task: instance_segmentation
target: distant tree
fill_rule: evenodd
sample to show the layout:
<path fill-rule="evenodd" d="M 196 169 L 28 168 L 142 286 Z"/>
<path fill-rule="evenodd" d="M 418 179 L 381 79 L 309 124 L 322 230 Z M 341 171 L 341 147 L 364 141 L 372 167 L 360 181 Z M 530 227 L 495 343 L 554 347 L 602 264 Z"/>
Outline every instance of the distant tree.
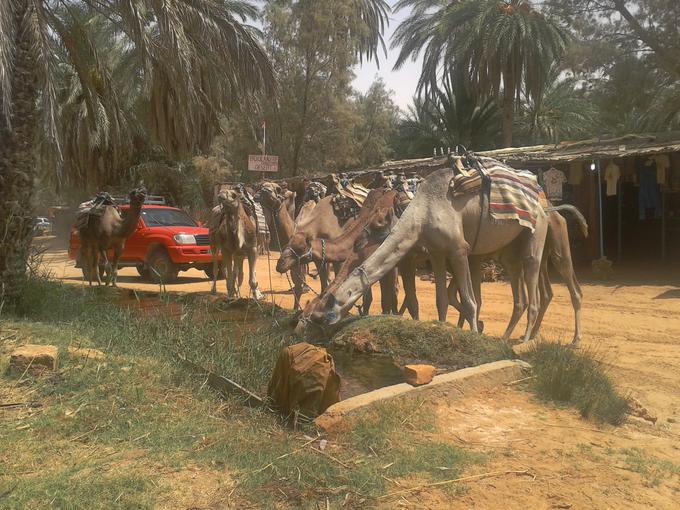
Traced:
<path fill-rule="evenodd" d="M 357 93 L 355 99 L 355 103 L 359 117 L 359 121 L 355 128 L 355 136 L 358 152 L 359 166 L 364 167 L 384 162 L 393 155 L 389 142 L 396 128 L 399 116 L 399 110 L 392 100 L 392 92 L 387 89 L 383 79 L 377 79 L 365 94 Z"/>
<path fill-rule="evenodd" d="M 401 0 L 395 6 L 395 10 L 411 8 L 410 16 L 397 27 L 391 46 L 401 48 L 395 67 L 399 69 L 408 59 L 414 59 L 423 52 L 423 64 L 419 86 L 421 90 L 430 88 L 454 69 L 467 74 L 472 90 L 476 90 L 481 98 L 494 97 L 502 107 L 502 146 L 512 146 L 514 115 L 519 106 L 523 94 L 534 99 L 541 95 L 550 66 L 563 55 L 569 41 L 568 33 L 555 19 L 534 8 L 529 0 L 457 0 L 453 1 L 429 0 Z"/>
<path fill-rule="evenodd" d="M 130 1 L 93 0 L 1 0 L 0 6 L 0 173 L 0 301 L 17 298 L 24 278 L 32 231 L 32 211 L 35 175 L 35 155 L 39 131 L 44 131 L 58 154 L 68 155 L 68 148 L 61 145 L 58 117 L 58 86 L 61 69 L 66 66 L 79 83 L 71 89 L 79 96 L 71 103 L 81 102 L 84 108 L 78 115 L 90 130 L 82 145 L 93 147 L 111 147 L 100 141 L 113 132 L 120 143 L 127 143 L 120 107 L 126 100 L 100 53 L 108 49 L 97 47 L 82 11 L 84 6 L 100 15 L 106 27 L 131 55 L 130 63 L 141 77 L 149 104 L 147 120 L 152 137 L 172 154 L 182 155 L 209 144 L 217 121 L 216 114 L 230 104 L 257 92 L 274 89 L 274 73 L 266 54 L 258 42 L 256 32 L 243 23 L 258 12 L 251 4 L 243 1 L 134 0 Z"/>
<path fill-rule="evenodd" d="M 281 167 L 286 174 L 297 175 L 304 171 L 309 172 L 330 171 L 357 165 L 360 161 L 353 132 L 360 119 L 351 99 L 352 93 L 353 67 L 364 58 L 376 60 L 383 45 L 382 34 L 387 23 L 388 5 L 384 0 L 271 0 L 266 3 L 263 17 L 266 45 L 275 67 L 279 81 L 279 93 L 277 102 L 266 102 L 261 109 L 266 120 L 268 151 L 280 155 Z"/>
<path fill-rule="evenodd" d="M 612 45 L 629 55 L 636 55 L 642 57 L 649 55 L 654 61 L 657 68 L 661 69 L 675 80 L 680 80 L 680 1 L 671 0 L 545 0 L 546 7 L 552 12 L 565 19 L 584 41 L 600 48 Z M 603 55 L 595 55 L 597 59 Z"/>

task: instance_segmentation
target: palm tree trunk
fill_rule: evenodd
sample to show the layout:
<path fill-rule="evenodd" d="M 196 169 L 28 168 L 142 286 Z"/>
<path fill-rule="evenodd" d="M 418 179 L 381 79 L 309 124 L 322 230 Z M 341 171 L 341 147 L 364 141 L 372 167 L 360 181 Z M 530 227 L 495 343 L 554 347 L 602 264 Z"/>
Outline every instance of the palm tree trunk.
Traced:
<path fill-rule="evenodd" d="M 504 87 L 502 109 L 502 148 L 512 147 L 513 141 L 514 106 L 515 90 L 514 77 L 513 79 L 512 73 L 509 72 L 504 74 Z"/>
<path fill-rule="evenodd" d="M 22 285 L 26 277 L 26 265 L 32 238 L 32 211 L 34 171 L 33 135 L 35 128 L 36 106 L 37 93 L 34 55 L 32 51 L 31 31 L 27 26 L 30 13 L 28 0 L 18 2 L 14 22 L 17 29 L 14 42 L 16 46 L 13 69 L 11 99 L 11 128 L 5 118 L 0 120 L 0 303 L 5 302 L 11 304 L 20 294 Z"/>

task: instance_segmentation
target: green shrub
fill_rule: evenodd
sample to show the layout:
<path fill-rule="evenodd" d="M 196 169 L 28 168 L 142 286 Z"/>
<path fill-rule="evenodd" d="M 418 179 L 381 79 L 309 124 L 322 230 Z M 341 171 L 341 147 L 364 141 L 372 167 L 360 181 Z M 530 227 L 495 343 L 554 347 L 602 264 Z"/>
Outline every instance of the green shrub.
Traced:
<path fill-rule="evenodd" d="M 527 355 L 533 366 L 535 388 L 539 395 L 552 400 L 573 405 L 581 412 L 582 416 L 613 424 L 619 424 L 624 421 L 628 406 L 625 398 L 617 391 L 602 364 L 592 352 L 575 350 L 567 345 L 546 342 L 537 344 Z"/>

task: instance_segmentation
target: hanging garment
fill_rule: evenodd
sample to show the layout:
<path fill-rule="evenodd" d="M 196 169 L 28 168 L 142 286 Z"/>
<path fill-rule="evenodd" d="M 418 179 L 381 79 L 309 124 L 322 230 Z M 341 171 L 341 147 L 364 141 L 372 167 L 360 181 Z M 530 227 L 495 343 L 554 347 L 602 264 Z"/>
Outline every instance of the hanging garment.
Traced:
<path fill-rule="evenodd" d="M 655 218 L 661 218 L 661 211 L 659 191 L 657 180 L 655 161 L 648 162 L 638 170 L 638 174 L 640 186 L 639 193 L 639 216 L 640 220 L 646 219 L 646 213 L 647 209 L 653 209 Z"/>
<path fill-rule="evenodd" d="M 548 199 L 552 201 L 562 201 L 563 195 L 563 185 L 568 182 L 565 174 L 561 171 L 551 167 L 549 170 L 543 173 L 544 188 Z"/>
<path fill-rule="evenodd" d="M 571 162 L 569 166 L 569 174 L 568 183 L 571 185 L 576 186 L 581 184 L 583 177 L 583 162 Z"/>
<path fill-rule="evenodd" d="M 666 178 L 671 165 L 669 156 L 666 154 L 662 154 L 655 157 L 657 177 L 657 184 L 666 184 L 667 181 Z"/>
<path fill-rule="evenodd" d="M 621 175 L 620 168 L 614 162 L 610 162 L 605 169 L 604 178 L 607 184 L 606 193 L 607 196 L 613 196 L 617 194 L 617 187 L 618 181 Z"/>

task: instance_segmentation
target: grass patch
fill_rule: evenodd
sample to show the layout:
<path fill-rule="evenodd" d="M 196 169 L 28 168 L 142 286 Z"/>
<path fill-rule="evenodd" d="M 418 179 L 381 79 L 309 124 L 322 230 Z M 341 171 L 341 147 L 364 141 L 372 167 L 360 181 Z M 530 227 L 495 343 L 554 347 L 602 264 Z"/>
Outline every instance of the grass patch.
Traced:
<path fill-rule="evenodd" d="M 352 322 L 336 334 L 332 340 L 335 345 L 371 352 L 382 352 L 403 361 L 422 360 L 445 366 L 454 370 L 500 360 L 516 358 L 509 345 L 499 339 L 459 329 L 450 324 L 436 321 L 413 321 L 393 316 L 363 317 Z"/>
<path fill-rule="evenodd" d="M 540 342 L 526 354 L 528 359 L 533 366 L 534 388 L 541 397 L 575 406 L 584 417 L 616 425 L 620 424 L 624 421 L 628 407 L 627 401 L 616 389 L 602 364 L 593 353 L 581 350 L 575 350 L 569 346 L 556 343 Z"/>
<path fill-rule="evenodd" d="M 664 480 L 673 477 L 680 476 L 680 465 L 675 464 L 671 461 L 659 459 L 649 455 L 639 448 L 627 448 L 621 450 L 620 453 L 624 458 L 625 468 L 631 471 L 641 474 L 644 480 L 645 485 L 649 487 L 656 487 Z"/>
<path fill-rule="evenodd" d="M 3 401 L 38 401 L 40 407 L 11 410 L 0 415 L 0 451 L 13 453 L 0 457 L 0 492 L 3 508 L 152 508 L 172 500 L 172 506 L 209 507 L 316 508 L 327 504 L 356 508 L 371 506 L 374 498 L 396 488 L 386 478 L 422 477 L 436 479 L 455 477 L 471 463 L 484 461 L 482 457 L 437 441 L 434 410 L 421 402 L 399 401 L 383 404 L 330 438 L 323 452 L 319 440 L 305 445 L 317 432 L 310 426 L 297 433 L 283 426 L 275 416 L 263 410 L 244 407 L 236 397 L 224 401 L 204 386 L 204 379 L 184 372 L 173 356 L 178 351 L 259 393 L 266 384 L 281 347 L 292 341 L 287 328 L 279 327 L 271 319 L 231 320 L 223 314 L 213 315 L 208 303 L 190 298 L 162 298 L 154 314 L 146 314 L 115 291 L 68 286 L 39 279 L 31 282 L 13 314 L 0 317 L 0 396 Z M 59 371 L 51 377 L 21 377 L 6 373 L 6 354 L 14 344 L 49 343 L 58 346 L 63 356 Z M 65 354 L 68 346 L 93 347 L 105 351 L 106 360 L 70 360 Z M 211 472 L 218 481 L 206 487 L 194 479 L 194 473 Z M 280 324 L 287 318 L 278 311 Z"/>

